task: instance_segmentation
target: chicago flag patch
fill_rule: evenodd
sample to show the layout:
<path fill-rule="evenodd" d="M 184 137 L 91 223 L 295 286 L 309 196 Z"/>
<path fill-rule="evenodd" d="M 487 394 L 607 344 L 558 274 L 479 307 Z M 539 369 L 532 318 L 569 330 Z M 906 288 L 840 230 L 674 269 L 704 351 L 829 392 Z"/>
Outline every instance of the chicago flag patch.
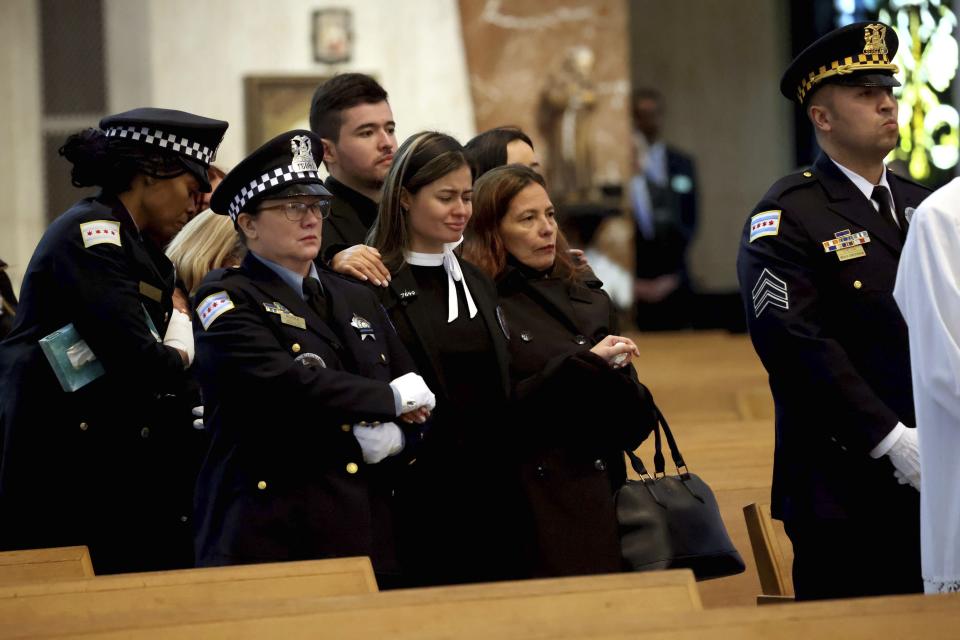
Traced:
<path fill-rule="evenodd" d="M 236 307 L 225 290 L 206 296 L 197 308 L 197 313 L 202 325 L 206 331 L 214 320 L 224 313 Z"/>
<path fill-rule="evenodd" d="M 120 223 L 116 221 L 102 220 L 98 220 L 79 224 L 84 247 L 87 248 L 97 245 L 107 243 L 121 246 L 120 227 Z"/>
<path fill-rule="evenodd" d="M 782 210 L 770 210 L 751 216 L 749 243 L 761 237 L 778 235 Z"/>

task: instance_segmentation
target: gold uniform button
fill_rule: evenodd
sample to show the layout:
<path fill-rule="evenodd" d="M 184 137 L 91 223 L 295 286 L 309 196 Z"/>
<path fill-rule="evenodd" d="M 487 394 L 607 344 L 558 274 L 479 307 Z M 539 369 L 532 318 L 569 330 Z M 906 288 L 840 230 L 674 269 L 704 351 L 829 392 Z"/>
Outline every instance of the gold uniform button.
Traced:
<path fill-rule="evenodd" d="M 380 358 L 381 362 L 386 363 L 387 360 L 385 354 L 381 353 L 380 356 Z"/>
<path fill-rule="evenodd" d="M 346 465 L 346 472 L 349 474 L 355 474 L 358 472 L 359 468 L 357 464 L 353 462 L 351 462 Z"/>
<path fill-rule="evenodd" d="M 350 432 L 352 427 L 348 424 L 344 424 L 342 425 L 341 426 L 341 430 L 346 433 Z"/>
<path fill-rule="evenodd" d="M 804 171 L 802 175 L 808 178 L 813 176 L 812 172 L 808 171 Z"/>
<path fill-rule="evenodd" d="M 371 425 L 375 427 L 380 426 L 381 423 L 378 421 L 374 421 Z"/>
<path fill-rule="evenodd" d="M 267 487 L 267 482 L 262 480 L 257 483 L 257 488 L 260 490 L 265 490 Z"/>
<path fill-rule="evenodd" d="M 150 434 L 150 429 L 147 427 L 143 427 L 140 432 L 140 436 L 144 439 L 149 438 Z"/>
<path fill-rule="evenodd" d="M 854 288 L 857 289 L 861 289 L 862 287 L 862 282 L 859 280 L 855 280 L 853 283 Z"/>
<path fill-rule="evenodd" d="M 291 347 L 291 351 L 294 353 L 299 353 L 301 350 L 299 343 L 294 343 Z"/>
<path fill-rule="evenodd" d="M 82 421 L 79 425 L 80 430 L 83 431 L 87 431 L 89 427 L 88 423 Z"/>

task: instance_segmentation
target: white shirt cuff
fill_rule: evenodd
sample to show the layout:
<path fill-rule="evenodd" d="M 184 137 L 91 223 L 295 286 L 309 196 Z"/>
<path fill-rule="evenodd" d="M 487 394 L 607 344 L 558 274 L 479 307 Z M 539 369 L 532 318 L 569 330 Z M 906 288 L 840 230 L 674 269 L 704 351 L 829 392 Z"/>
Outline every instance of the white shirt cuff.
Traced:
<path fill-rule="evenodd" d="M 869 454 L 874 459 L 879 458 L 888 453 L 893 446 L 900 438 L 907 427 L 902 423 L 898 423 L 889 433 Z"/>

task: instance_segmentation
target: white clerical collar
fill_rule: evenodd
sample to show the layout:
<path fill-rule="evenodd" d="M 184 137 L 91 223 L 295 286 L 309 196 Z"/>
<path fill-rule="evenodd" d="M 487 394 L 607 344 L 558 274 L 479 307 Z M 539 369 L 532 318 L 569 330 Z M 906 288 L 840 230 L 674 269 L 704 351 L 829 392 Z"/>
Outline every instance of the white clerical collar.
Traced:
<path fill-rule="evenodd" d="M 463 289 L 471 320 L 476 316 L 477 309 L 467 284 L 458 260 L 453 250 L 463 242 L 462 236 L 457 242 L 444 244 L 444 249 L 442 253 L 428 253 L 408 251 L 404 251 L 404 258 L 407 263 L 416 266 L 443 266 L 447 273 L 448 285 L 448 323 L 457 319 L 459 312 L 458 296 L 456 292 L 455 283 L 460 282 Z"/>
<path fill-rule="evenodd" d="M 890 193 L 890 187 L 888 182 L 886 173 L 887 171 L 885 166 L 877 185 L 872 184 L 870 181 L 830 158 L 831 160 L 841 171 L 864 195 L 868 201 L 872 201 L 874 186 L 884 186 Z"/>

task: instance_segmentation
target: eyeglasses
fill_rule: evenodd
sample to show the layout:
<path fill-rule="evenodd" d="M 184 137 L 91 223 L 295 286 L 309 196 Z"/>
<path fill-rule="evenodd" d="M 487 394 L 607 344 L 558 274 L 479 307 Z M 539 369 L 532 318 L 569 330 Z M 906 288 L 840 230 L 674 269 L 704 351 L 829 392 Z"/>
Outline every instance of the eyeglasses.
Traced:
<path fill-rule="evenodd" d="M 331 204 L 331 200 L 321 200 L 311 203 L 307 203 L 296 201 L 286 202 L 258 209 L 262 211 L 277 209 L 281 210 L 287 219 L 292 222 L 300 222 L 306 215 L 308 211 L 312 213 L 322 220 L 326 219 L 330 215 Z"/>

